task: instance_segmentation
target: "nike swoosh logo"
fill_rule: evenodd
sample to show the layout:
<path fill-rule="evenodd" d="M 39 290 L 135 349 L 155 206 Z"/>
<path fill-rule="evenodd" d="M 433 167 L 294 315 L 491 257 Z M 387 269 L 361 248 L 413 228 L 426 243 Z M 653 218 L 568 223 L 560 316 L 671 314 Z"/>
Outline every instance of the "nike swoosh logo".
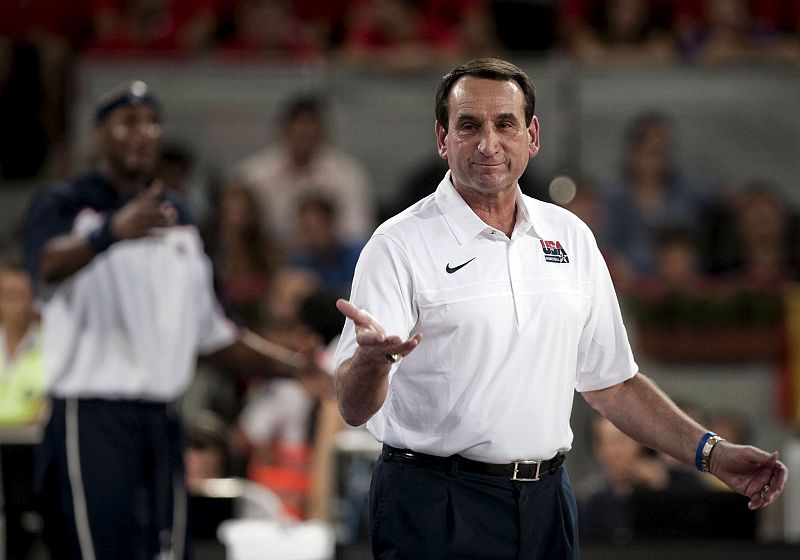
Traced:
<path fill-rule="evenodd" d="M 465 266 L 474 260 L 475 260 L 475 256 L 473 258 L 467 261 L 460 265 L 453 267 L 450 266 L 449 263 L 446 265 L 446 271 L 447 273 L 451 274 L 457 271 Z"/>

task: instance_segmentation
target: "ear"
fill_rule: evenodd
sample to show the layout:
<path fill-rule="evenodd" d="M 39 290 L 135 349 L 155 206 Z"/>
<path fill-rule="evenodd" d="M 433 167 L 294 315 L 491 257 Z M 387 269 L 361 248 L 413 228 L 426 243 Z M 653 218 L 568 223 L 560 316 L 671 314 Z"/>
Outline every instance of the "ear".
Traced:
<path fill-rule="evenodd" d="M 539 122 L 537 117 L 533 116 L 531 123 L 527 130 L 529 139 L 529 158 L 532 158 L 538 154 L 540 147 Z"/>
<path fill-rule="evenodd" d="M 444 160 L 448 159 L 447 158 L 447 153 L 446 140 L 447 132 L 437 119 L 435 122 L 435 133 L 437 141 L 437 146 L 439 157 Z"/>

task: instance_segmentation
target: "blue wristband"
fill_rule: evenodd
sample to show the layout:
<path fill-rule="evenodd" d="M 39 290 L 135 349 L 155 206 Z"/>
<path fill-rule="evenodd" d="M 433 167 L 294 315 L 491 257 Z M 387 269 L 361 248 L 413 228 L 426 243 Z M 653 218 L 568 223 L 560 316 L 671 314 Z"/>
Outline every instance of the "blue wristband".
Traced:
<path fill-rule="evenodd" d="M 716 434 L 712 432 L 708 432 L 704 434 L 699 443 L 696 450 L 695 461 L 695 466 L 698 471 L 704 472 L 703 467 L 703 450 L 708 439 L 716 435 Z"/>
<path fill-rule="evenodd" d="M 101 226 L 92 231 L 88 237 L 88 242 L 91 248 L 98 254 L 106 250 L 117 240 L 113 235 L 111 229 L 111 216 L 109 216 Z"/>

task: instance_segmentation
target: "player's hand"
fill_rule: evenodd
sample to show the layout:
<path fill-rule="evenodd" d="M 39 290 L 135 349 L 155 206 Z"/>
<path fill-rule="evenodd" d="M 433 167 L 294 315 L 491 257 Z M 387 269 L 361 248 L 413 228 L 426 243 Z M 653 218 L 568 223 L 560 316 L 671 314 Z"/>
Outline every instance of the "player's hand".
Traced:
<path fill-rule="evenodd" d="M 387 336 L 383 327 L 371 314 L 346 300 L 340 299 L 335 303 L 339 311 L 354 322 L 357 342 L 365 358 L 378 363 L 387 363 L 387 355 L 392 355 L 398 360 L 406 356 L 416 348 L 422 339 L 421 333 L 416 334 L 406 341 L 395 335 Z"/>
<path fill-rule="evenodd" d="M 710 471 L 732 489 L 750 498 L 748 507 L 754 510 L 768 505 L 775 501 L 783 490 L 788 478 L 788 470 L 784 464 L 778 460 L 778 451 L 770 454 L 760 449 L 750 446 L 733 444 L 723 441 L 716 445 L 711 455 Z"/>
<path fill-rule="evenodd" d="M 171 226 L 176 222 L 177 212 L 173 206 L 161 198 L 165 187 L 161 181 L 155 181 L 149 188 L 130 201 L 112 216 L 111 232 L 115 239 L 119 240 L 140 238 L 149 235 L 154 228 Z"/>

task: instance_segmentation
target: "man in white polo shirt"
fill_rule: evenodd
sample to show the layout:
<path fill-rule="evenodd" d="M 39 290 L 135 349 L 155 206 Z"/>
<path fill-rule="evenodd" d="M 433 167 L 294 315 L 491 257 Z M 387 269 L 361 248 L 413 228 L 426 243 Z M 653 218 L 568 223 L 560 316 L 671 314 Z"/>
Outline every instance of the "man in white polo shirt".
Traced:
<path fill-rule="evenodd" d="M 181 428 L 173 403 L 189 384 L 198 353 L 233 371 L 296 377 L 310 389 L 323 392 L 330 378 L 303 358 L 237 328 L 224 317 L 213 293 L 210 263 L 203 252 L 198 232 L 178 199 L 152 180 L 161 139 L 161 105 L 144 83 L 136 81 L 115 88 L 100 100 L 95 117 L 94 135 L 99 153 L 94 170 L 43 190 L 32 200 L 25 223 L 25 263 L 35 283 L 43 314 L 43 353 L 49 393 L 53 398 L 52 413 L 44 435 L 37 475 L 45 520 L 44 532 L 54 558 L 93 560 L 185 558 L 186 520 Z"/>
<path fill-rule="evenodd" d="M 348 319 L 338 348 L 335 384 L 340 410 L 348 424 L 366 426 L 385 447 L 373 473 L 370 502 L 372 547 L 375 558 L 474 558 L 577 559 L 578 553 L 575 501 L 563 461 L 572 441 L 569 417 L 575 390 L 618 427 L 642 443 L 711 472 L 734 489 L 750 497 L 751 509 L 770 504 L 784 488 L 788 472 L 776 454 L 723 442 L 684 414 L 640 372 L 634 361 L 608 271 L 589 228 L 567 210 L 521 195 L 517 180 L 539 149 L 539 121 L 534 115 L 535 88 L 522 70 L 500 59 L 478 59 L 454 69 L 442 78 L 436 97 L 436 134 L 439 154 L 450 168 L 434 193 L 380 226 L 366 245 L 357 267 L 350 301 L 336 303 Z"/>

